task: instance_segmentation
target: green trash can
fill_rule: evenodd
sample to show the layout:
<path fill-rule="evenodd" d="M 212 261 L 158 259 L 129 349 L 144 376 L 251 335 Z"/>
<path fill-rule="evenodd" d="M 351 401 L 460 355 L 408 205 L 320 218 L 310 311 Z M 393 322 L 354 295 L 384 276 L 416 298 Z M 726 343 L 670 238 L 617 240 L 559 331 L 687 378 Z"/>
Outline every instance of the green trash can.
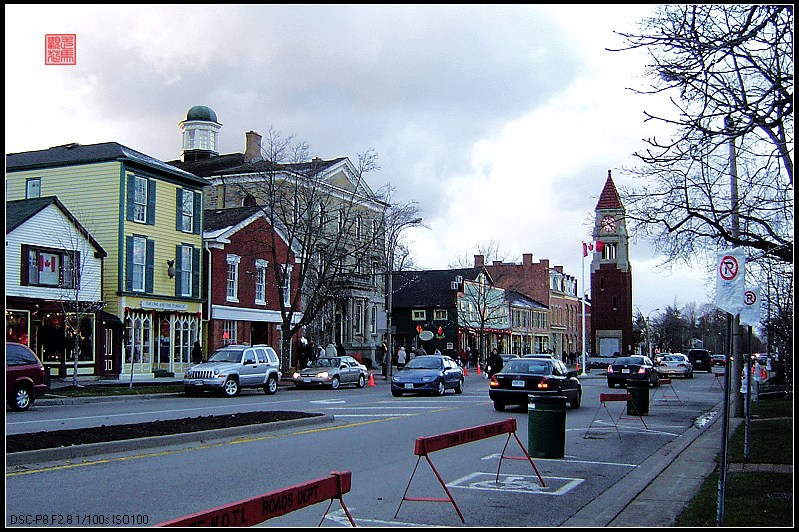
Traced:
<path fill-rule="evenodd" d="M 627 380 L 627 388 L 630 395 L 631 399 L 627 401 L 627 415 L 639 415 L 643 416 L 648 415 L 649 411 L 650 396 L 649 381 L 633 381 Z"/>
<path fill-rule="evenodd" d="M 565 451 L 566 396 L 530 396 L 528 406 L 528 453 L 530 457 L 541 458 L 563 458 Z"/>

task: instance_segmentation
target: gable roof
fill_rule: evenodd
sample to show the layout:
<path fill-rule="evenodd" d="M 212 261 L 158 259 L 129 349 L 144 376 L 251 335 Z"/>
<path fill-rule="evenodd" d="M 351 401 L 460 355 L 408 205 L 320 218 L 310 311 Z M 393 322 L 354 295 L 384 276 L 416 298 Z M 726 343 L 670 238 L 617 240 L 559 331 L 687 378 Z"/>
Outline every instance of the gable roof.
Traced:
<path fill-rule="evenodd" d="M 285 244 L 287 240 L 287 231 L 276 223 L 277 227 L 271 224 L 262 208 L 257 206 L 240 207 L 217 209 L 208 209 L 203 211 L 203 240 L 210 240 L 227 241 L 230 236 L 260 218 L 264 219 L 273 229 Z M 291 251 L 297 256 L 301 253 L 296 245 L 291 245 Z"/>
<path fill-rule="evenodd" d="M 201 186 L 209 186 L 210 182 L 194 174 L 127 147 L 114 142 L 98 143 L 99 144 L 83 145 L 74 143 L 57 146 L 43 150 L 6 154 L 6 171 L 18 171 L 43 168 L 59 167 L 115 161 L 127 163 L 166 173 L 179 180 Z"/>
<path fill-rule="evenodd" d="M 603 210 L 607 209 L 616 210 L 624 210 L 616 188 L 611 176 L 611 171 L 608 169 L 608 177 L 601 193 L 595 210 Z"/>
<path fill-rule="evenodd" d="M 100 244 L 96 241 L 86 229 L 63 204 L 56 196 L 47 196 L 47 197 L 19 200 L 6 201 L 6 234 L 10 233 L 50 205 L 55 205 L 70 221 L 95 249 L 104 258 L 107 254 Z"/>
<path fill-rule="evenodd" d="M 451 284 L 458 275 L 467 280 L 475 280 L 479 274 L 484 271 L 490 280 L 490 276 L 483 266 L 458 269 L 419 271 L 404 271 L 394 272 L 392 280 L 393 296 L 392 305 L 399 308 L 424 307 L 451 308 L 455 306 L 455 299 Z"/>

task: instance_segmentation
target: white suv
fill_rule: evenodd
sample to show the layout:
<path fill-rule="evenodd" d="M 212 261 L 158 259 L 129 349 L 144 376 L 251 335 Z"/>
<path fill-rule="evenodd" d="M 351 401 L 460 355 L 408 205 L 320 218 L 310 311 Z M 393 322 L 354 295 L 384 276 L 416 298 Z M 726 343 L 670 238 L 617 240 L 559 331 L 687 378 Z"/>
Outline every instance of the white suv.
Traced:
<path fill-rule="evenodd" d="M 204 390 L 222 391 L 225 396 L 232 397 L 238 395 L 242 388 L 262 388 L 267 395 L 276 394 L 281 375 L 279 358 L 272 347 L 265 345 L 228 345 L 215 351 L 209 358 L 207 362 L 194 366 L 187 371 L 184 377 L 184 390 L 187 395 L 193 395 Z"/>

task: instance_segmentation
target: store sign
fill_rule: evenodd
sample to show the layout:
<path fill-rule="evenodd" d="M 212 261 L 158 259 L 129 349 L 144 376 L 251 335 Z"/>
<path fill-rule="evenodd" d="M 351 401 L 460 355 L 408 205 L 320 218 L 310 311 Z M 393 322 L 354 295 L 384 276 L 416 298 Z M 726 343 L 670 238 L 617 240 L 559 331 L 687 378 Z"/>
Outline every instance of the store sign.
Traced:
<path fill-rule="evenodd" d="M 167 302 L 157 301 L 141 301 L 141 309 L 169 310 L 174 311 L 188 311 L 188 304 L 182 303 Z"/>

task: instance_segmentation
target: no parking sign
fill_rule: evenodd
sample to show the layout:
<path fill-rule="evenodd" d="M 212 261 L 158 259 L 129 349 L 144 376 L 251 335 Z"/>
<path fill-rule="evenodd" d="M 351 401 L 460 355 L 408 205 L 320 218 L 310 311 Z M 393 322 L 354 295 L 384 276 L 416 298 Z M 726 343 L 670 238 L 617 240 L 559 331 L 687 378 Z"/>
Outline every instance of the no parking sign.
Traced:
<path fill-rule="evenodd" d="M 737 248 L 731 251 L 717 254 L 716 273 L 716 297 L 715 302 L 717 307 L 733 315 L 737 315 L 744 307 L 745 275 L 745 254 L 743 250 Z"/>

